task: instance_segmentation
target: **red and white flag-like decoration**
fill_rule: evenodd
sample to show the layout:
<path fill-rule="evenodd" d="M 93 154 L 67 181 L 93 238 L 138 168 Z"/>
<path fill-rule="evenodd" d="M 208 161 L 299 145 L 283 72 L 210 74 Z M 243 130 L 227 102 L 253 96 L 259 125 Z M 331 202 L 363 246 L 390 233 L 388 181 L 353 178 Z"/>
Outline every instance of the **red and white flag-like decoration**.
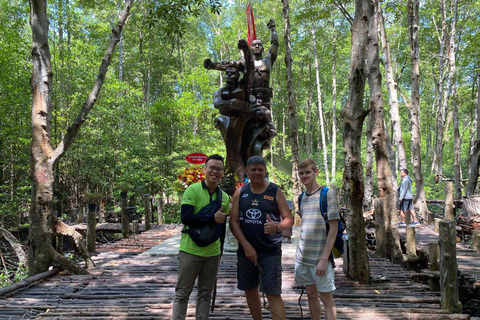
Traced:
<path fill-rule="evenodd" d="M 257 39 L 256 36 L 255 26 L 254 22 L 254 18 L 252 9 L 250 4 L 249 2 L 246 9 L 246 13 L 248 28 L 248 44 L 251 46 L 252 41 Z"/>

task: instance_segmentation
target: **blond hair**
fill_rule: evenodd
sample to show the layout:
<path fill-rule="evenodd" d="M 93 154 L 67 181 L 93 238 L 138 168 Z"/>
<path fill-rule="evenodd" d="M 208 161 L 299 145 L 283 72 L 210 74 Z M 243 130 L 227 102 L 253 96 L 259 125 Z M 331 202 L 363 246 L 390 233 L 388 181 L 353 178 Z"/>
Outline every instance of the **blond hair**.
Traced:
<path fill-rule="evenodd" d="M 307 158 L 307 159 L 300 161 L 298 167 L 300 169 L 306 168 L 310 166 L 312 166 L 311 167 L 313 171 L 317 170 L 317 168 L 316 163 L 312 160 Z"/>

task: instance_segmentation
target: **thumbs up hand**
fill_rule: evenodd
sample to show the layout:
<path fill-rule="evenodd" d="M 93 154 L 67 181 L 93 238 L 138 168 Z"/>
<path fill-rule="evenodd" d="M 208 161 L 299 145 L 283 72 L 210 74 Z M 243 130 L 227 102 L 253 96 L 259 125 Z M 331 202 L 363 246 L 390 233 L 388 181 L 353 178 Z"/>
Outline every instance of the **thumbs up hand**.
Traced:
<path fill-rule="evenodd" d="M 267 221 L 264 225 L 264 230 L 266 234 L 274 234 L 278 232 L 277 225 L 270 217 L 270 216 L 267 215 Z"/>
<path fill-rule="evenodd" d="M 219 224 L 220 224 L 224 223 L 226 218 L 227 214 L 222 212 L 223 208 L 223 205 L 215 214 L 215 222 Z"/>

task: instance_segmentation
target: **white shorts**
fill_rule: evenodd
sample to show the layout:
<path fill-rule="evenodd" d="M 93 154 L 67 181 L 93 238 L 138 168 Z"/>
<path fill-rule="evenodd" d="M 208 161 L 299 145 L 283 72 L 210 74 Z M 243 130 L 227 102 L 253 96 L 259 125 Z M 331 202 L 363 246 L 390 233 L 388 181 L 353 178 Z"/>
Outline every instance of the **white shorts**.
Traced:
<path fill-rule="evenodd" d="M 295 282 L 300 285 L 309 285 L 316 284 L 318 292 L 333 292 L 336 288 L 334 282 L 334 270 L 330 262 L 329 263 L 325 274 L 321 276 L 317 276 L 315 273 L 316 267 L 309 266 L 298 262 L 296 262 L 295 267 Z"/>

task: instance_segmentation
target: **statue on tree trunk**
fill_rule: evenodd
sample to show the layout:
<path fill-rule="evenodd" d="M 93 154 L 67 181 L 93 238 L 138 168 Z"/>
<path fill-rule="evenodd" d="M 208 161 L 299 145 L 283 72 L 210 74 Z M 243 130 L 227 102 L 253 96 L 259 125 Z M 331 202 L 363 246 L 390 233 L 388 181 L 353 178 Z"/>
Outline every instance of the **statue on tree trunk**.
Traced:
<path fill-rule="evenodd" d="M 251 49 L 247 42 L 242 39 L 238 41 L 238 48 L 243 51 L 244 59 L 237 61 L 229 61 L 213 62 L 209 59 L 205 59 L 204 68 L 225 71 L 226 85 L 216 91 L 213 96 L 214 106 L 219 110 L 220 114 L 215 121 L 216 126 L 221 132 L 227 149 L 226 162 L 227 175 L 235 172 L 237 182 L 244 182 L 246 177 L 245 164 L 247 159 L 254 155 L 261 155 L 263 149 L 267 149 L 270 145 L 270 141 L 277 133 L 271 114 L 271 99 L 274 91 L 269 86 L 270 74 L 278 53 L 278 35 L 276 31 L 275 23 L 272 18 L 267 25 L 271 32 L 271 46 L 268 54 L 263 58 L 264 47 L 260 40 L 253 40 Z M 233 195 L 234 185 L 233 183 L 228 191 Z M 243 74 L 241 80 L 239 74 Z"/>

